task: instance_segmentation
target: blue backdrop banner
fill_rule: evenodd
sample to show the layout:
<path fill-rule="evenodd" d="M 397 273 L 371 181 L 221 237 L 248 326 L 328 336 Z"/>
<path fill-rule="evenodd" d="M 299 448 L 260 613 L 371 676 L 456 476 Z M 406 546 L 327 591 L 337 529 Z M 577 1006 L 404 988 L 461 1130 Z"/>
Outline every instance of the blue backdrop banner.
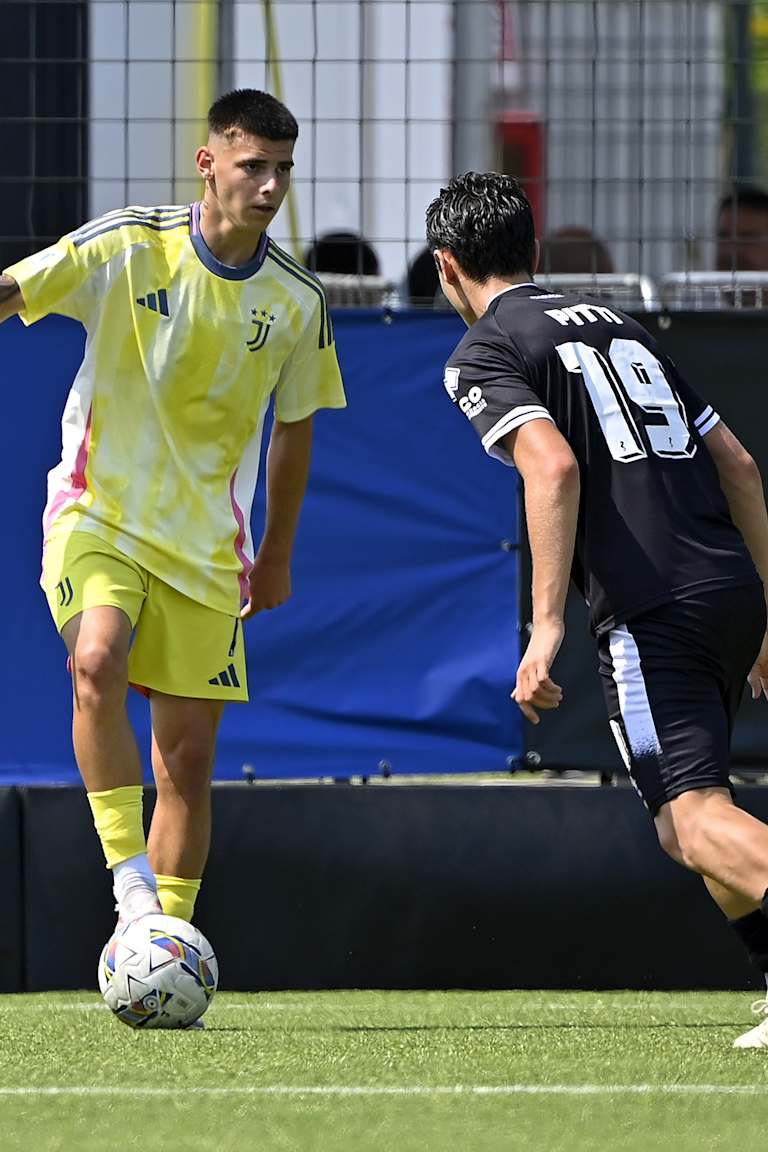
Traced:
<path fill-rule="evenodd" d="M 487 458 L 467 421 L 452 409 L 442 387 L 442 366 L 464 327 L 453 315 L 340 311 L 335 317 L 336 338 L 349 401 L 347 411 L 318 413 L 312 472 L 295 554 L 293 598 L 284 608 L 257 616 L 246 627 L 251 703 L 226 709 L 215 770 L 218 779 L 241 779 L 244 765 L 259 778 L 376 776 L 386 764 L 394 774 L 500 771 L 522 754 L 521 721 L 509 698 L 518 656 L 518 520 L 516 474 Z M 0 328 L 7 418 L 2 430 L 9 528 L 2 574 L 7 645 L 1 673 L 5 720 L 0 756 L 0 784 L 70 782 L 78 779 L 70 745 L 70 687 L 63 650 L 38 585 L 46 472 L 58 459 L 60 413 L 83 348 L 83 330 L 76 324 L 53 316 L 26 331 L 16 318 Z M 148 764 L 149 731 L 147 703 L 133 692 L 129 707 Z M 256 540 L 263 518 L 263 492 L 252 512 Z"/>

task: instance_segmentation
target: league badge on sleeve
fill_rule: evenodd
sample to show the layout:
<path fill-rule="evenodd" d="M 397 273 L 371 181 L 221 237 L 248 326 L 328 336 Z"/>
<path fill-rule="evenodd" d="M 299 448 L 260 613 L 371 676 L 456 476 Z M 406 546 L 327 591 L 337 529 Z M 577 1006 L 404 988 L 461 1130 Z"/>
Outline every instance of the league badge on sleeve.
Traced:
<path fill-rule="evenodd" d="M 459 386 L 460 368 L 446 367 L 444 377 L 444 386 L 449 396 L 454 403 L 457 403 Z"/>

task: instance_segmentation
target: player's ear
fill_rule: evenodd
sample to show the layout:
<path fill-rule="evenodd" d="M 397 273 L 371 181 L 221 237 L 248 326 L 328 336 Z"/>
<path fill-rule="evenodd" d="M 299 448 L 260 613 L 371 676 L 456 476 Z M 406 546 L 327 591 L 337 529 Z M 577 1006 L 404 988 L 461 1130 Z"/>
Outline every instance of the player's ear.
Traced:
<path fill-rule="evenodd" d="M 206 181 L 213 177 L 213 173 L 214 159 L 213 154 L 208 147 L 204 146 L 197 150 L 195 157 L 196 166 L 199 173 Z"/>
<path fill-rule="evenodd" d="M 435 252 L 435 256 L 439 271 L 445 282 L 450 285 L 455 285 L 459 282 L 457 271 L 457 264 L 455 258 L 451 252 L 446 249 L 440 249 Z"/>

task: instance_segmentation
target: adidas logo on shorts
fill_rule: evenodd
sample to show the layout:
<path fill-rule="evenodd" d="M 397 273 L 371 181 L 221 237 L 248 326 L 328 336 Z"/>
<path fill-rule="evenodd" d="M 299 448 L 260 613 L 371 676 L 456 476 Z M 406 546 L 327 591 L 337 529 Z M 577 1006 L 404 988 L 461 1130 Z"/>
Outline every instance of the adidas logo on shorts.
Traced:
<path fill-rule="evenodd" d="M 232 687 L 239 688 L 240 684 L 236 672 L 234 664 L 230 663 L 227 669 L 222 671 L 216 676 L 210 679 L 208 683 L 215 686 Z"/>

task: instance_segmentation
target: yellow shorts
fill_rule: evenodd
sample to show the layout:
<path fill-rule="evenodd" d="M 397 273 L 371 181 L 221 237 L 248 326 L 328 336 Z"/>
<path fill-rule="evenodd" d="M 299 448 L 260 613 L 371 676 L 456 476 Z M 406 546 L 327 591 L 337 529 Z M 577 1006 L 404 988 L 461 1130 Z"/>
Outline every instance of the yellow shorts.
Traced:
<path fill-rule="evenodd" d="M 129 679 L 137 687 L 190 698 L 248 701 L 242 620 L 193 601 L 137 564 L 111 545 L 90 533 L 78 531 L 54 536 L 44 545 L 42 586 L 58 631 L 77 614 L 94 607 L 115 606 L 126 613 L 134 631 L 129 658 Z"/>

